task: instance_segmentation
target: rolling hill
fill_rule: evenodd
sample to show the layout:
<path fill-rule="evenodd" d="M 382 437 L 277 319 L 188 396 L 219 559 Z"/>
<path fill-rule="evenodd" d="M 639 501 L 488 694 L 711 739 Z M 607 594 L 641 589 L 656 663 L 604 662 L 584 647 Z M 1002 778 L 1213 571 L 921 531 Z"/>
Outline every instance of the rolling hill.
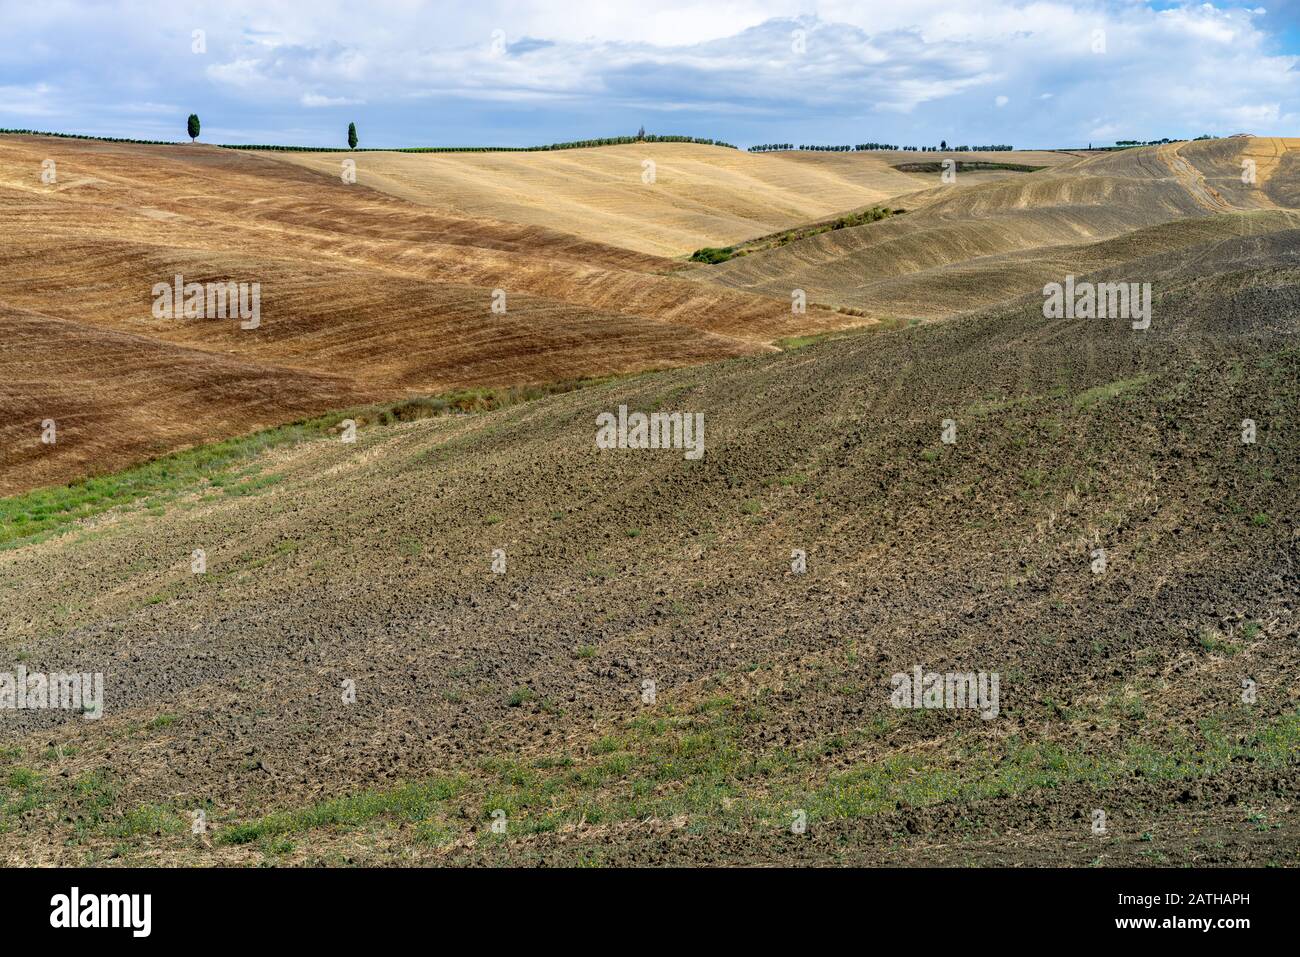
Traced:
<path fill-rule="evenodd" d="M 9 232 L 0 256 L 0 317 L 15 333 L 0 356 L 7 383 L 42 382 L 41 389 L 0 392 L 0 494 L 80 478 L 92 463 L 107 471 L 195 442 L 223 438 L 350 403 L 433 394 L 457 389 L 553 382 L 678 366 L 770 350 L 775 340 L 861 321 L 816 309 L 792 315 L 790 301 L 699 284 L 676 273 L 675 262 L 532 225 L 453 216 L 259 155 L 199 146 L 157 147 L 25 136 L 2 136 L 0 145 L 0 211 Z M 152 289 L 178 275 L 189 282 L 257 282 L 261 290 L 261 327 L 248 331 L 232 320 L 156 319 Z M 42 444 L 40 422 L 61 423 L 57 444 Z M 160 363 L 204 372 L 171 378 L 154 374 Z M 56 182 L 40 179 L 45 160 L 55 160 Z"/>
<path fill-rule="evenodd" d="M 0 249 L 0 525 L 0 642 L 27 671 L 103 673 L 107 695 L 102 720 L 31 708 L 7 713 L 0 782 L 0 854 L 9 864 L 221 864 L 1297 864 L 1300 500 L 1300 222 L 1295 141 L 1236 139 L 1045 159 L 1039 172 L 962 171 L 955 189 L 892 167 L 918 155 L 746 154 L 665 146 L 658 195 L 617 180 L 639 148 L 500 156 L 362 155 L 356 186 L 326 174 L 334 158 L 0 137 L 0 207 L 13 239 Z M 151 289 L 180 272 L 193 281 L 259 281 L 262 324 L 154 318 Z M 1044 318 L 1041 286 L 1065 277 L 1152 284 L 1152 321 Z M 702 422 L 703 456 L 672 448 L 600 449 L 596 424 L 623 408 Z M 896 680 L 917 670 L 997 678 L 1000 697 L 978 708 L 896 708 Z M 667 258 L 696 241 L 737 242 L 789 229 L 793 235 L 712 267 Z M 819 232 L 828 216 L 894 190 L 888 219 Z M 471 412 L 484 389 L 529 384 L 507 407 Z M 543 183 L 566 230 L 528 219 Z M 792 288 L 845 311 L 790 309 Z M 57 183 L 39 180 L 46 154 L 58 157 Z M 339 420 L 354 406 L 360 427 L 351 443 Z M 58 421 L 58 443 L 39 441 L 45 419 Z M 391 178 L 365 184 L 370 157 Z M 584 196 L 604 211 L 584 222 Z"/>
<path fill-rule="evenodd" d="M 461 217 L 486 217 L 555 228 L 574 235 L 659 256 L 678 257 L 703 247 L 718 247 L 890 199 L 930 185 L 931 178 L 894 169 L 897 164 L 952 155 L 970 159 L 1001 157 L 999 161 L 1050 166 L 1073 159 L 1069 154 L 1040 151 L 1026 153 L 960 154 L 790 152 L 756 153 L 687 144 L 647 143 L 594 149 L 515 153 L 427 153 L 367 152 L 353 155 L 360 184 Z M 272 154 L 274 158 L 335 176 L 346 153 L 286 152 Z M 654 184 L 642 182 L 643 161 L 654 163 Z M 971 173 L 972 184 L 1009 174 Z"/>
<path fill-rule="evenodd" d="M 1108 319 L 1044 320 L 1039 296 L 913 329 L 883 329 L 777 352 L 624 379 L 500 411 L 362 429 L 354 445 L 326 436 L 257 454 L 0 553 L 0 593 L 9 609 L 0 638 L 30 669 L 103 671 L 111 706 L 100 722 L 29 710 L 9 716 L 9 781 L 0 846 L 7 862 L 126 864 L 757 864 L 1295 864 L 1300 730 L 1297 630 L 1300 231 L 1220 238 L 1207 228 L 1189 265 L 1187 244 L 1139 262 L 1158 281 L 1150 330 Z M 703 413 L 707 452 L 696 462 L 673 450 L 598 450 L 593 441 L 598 414 L 620 407 Z M 891 707 L 891 676 L 917 668 L 1000 675 L 998 715 Z M 204 808 L 211 831 L 195 839 L 187 822 Z M 193 549 L 206 549 L 206 573 L 191 574 Z M 1091 832 L 1095 808 L 1109 816 L 1106 835 Z"/>
<path fill-rule="evenodd" d="M 1128 150 L 1074 159 L 1039 171 L 960 189 L 938 184 L 901 202 L 913 212 L 869 225 L 837 230 L 695 271 L 696 277 L 736 289 L 786 296 L 795 287 L 805 290 L 809 302 L 853 309 L 870 318 L 895 321 L 938 319 L 1024 294 L 1071 271 L 1079 272 L 1143 254 L 1143 244 L 1150 240 L 1152 252 L 1183 242 L 1194 248 L 1210 230 L 1227 237 L 1291 227 L 1290 205 L 1300 187 L 1297 165 L 1300 140 L 1234 138 Z M 1257 183 L 1242 184 L 1243 159 L 1256 158 Z M 1222 217 L 1208 227 L 1201 219 Z"/>
<path fill-rule="evenodd" d="M 358 181 L 388 194 L 462 217 L 485 217 L 545 226 L 657 256 L 676 257 L 705 246 L 720 246 L 834 213 L 871 204 L 916 188 L 920 178 L 893 170 L 882 158 L 860 157 L 853 163 L 790 161 L 785 155 L 752 154 L 726 148 L 679 144 L 647 143 L 592 149 L 529 153 L 423 153 L 371 152 L 355 155 Z M 278 153 L 276 159 L 335 175 L 344 153 Z M 644 160 L 655 164 L 653 184 L 642 182 Z"/>

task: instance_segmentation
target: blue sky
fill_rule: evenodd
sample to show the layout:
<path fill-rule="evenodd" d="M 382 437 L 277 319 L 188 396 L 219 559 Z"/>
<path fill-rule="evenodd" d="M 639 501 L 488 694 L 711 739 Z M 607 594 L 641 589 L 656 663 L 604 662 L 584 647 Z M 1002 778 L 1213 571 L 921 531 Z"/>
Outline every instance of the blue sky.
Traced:
<path fill-rule="evenodd" d="M 199 113 L 206 142 L 342 145 L 348 121 L 356 121 L 363 146 L 524 145 L 646 131 L 717 138 L 734 143 L 1009 143 L 1022 148 L 1070 147 L 1128 139 L 1232 134 L 1295 135 L 1300 131 L 1300 3 L 1177 3 L 1140 0 L 711 0 L 426 3 L 343 0 L 128 3 L 4 0 L 5 43 L 0 48 L 0 126 L 166 140 L 183 139 L 186 115 Z"/>

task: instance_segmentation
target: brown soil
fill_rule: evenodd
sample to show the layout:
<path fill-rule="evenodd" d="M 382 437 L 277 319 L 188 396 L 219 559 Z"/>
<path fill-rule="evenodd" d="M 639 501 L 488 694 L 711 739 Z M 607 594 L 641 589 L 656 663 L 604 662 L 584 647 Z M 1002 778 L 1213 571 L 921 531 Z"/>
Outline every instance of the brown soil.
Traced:
<path fill-rule="evenodd" d="M 4 712 L 8 777 L 0 849 L 8 863 L 758 864 L 1297 864 L 1298 548 L 1300 266 L 1292 233 L 1205 238 L 1189 270 L 1185 248 L 1151 255 L 1141 267 L 1160 281 L 1150 330 L 1111 320 L 1043 320 L 1040 298 L 915 329 L 869 332 L 799 349 L 643 376 L 488 414 L 363 429 L 354 445 L 325 439 L 265 454 L 256 469 L 276 482 L 242 495 L 201 484 L 153 507 L 121 508 L 50 540 L 0 552 L 1 642 L 31 671 L 104 671 L 107 715 L 97 723 L 58 712 Z M 705 412 L 707 453 L 696 463 L 673 451 L 601 451 L 593 445 L 596 415 L 618 407 Z M 891 708 L 890 675 L 925 668 L 1001 675 L 1000 714 Z M 190 813 L 206 811 L 210 833 L 190 836 Z M 189 554 L 206 548 L 208 574 L 190 574 Z M 791 550 L 807 552 L 807 574 L 791 574 Z M 1257 442 L 1241 443 L 1242 419 L 1258 422 Z M 946 418 L 957 421 L 957 444 L 939 441 Z M 1091 832 L 1093 810 L 1107 812 L 1106 834 Z M 505 575 L 490 570 L 495 548 L 507 553 Z M 807 833 L 789 831 L 796 810 L 808 814 Z M 505 811 L 506 835 L 491 832 L 494 810 Z M 1257 700 L 1242 702 L 1242 680 L 1256 682 Z M 344 704 L 339 689 L 350 678 L 358 700 Z"/>
<path fill-rule="evenodd" d="M 397 398 L 471 386 L 527 384 L 674 367 L 769 351 L 781 337 L 837 329 L 863 321 L 815 309 L 793 315 L 788 293 L 778 299 L 703 285 L 671 274 L 679 264 L 536 226 L 449 215 L 262 156 L 200 146 L 151 147 L 27 136 L 0 136 L 0 213 L 8 228 L 0 259 L 0 314 L 9 328 L 21 328 L 22 348 L 9 336 L 1 360 L 6 382 L 40 382 L 40 388 L 0 392 L 0 494 L 117 469 L 196 441 L 245 433 L 266 422 L 269 403 L 281 408 L 278 422 L 359 399 Z M 261 284 L 262 327 L 245 331 L 232 319 L 154 319 L 152 289 L 180 273 L 188 282 L 235 281 Z M 206 367 L 202 399 L 193 377 L 157 377 L 158 363 Z M 41 444 L 41 421 L 65 421 L 67 442 Z M 137 407 L 126 413 L 116 398 L 144 384 Z M 43 159 L 56 160 L 57 182 L 46 185 L 40 179 Z M 506 293 L 506 314 L 490 311 L 496 288 Z"/>

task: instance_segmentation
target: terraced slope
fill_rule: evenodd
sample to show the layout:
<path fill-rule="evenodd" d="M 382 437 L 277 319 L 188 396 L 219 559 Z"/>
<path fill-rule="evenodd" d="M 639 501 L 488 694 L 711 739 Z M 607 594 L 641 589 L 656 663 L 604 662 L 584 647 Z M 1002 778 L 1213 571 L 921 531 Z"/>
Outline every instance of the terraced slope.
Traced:
<path fill-rule="evenodd" d="M 671 274 L 678 266 L 668 261 L 533 225 L 456 217 L 260 156 L 206 147 L 150 147 L 24 136 L 0 136 L 0 210 L 8 240 L 0 250 L 0 307 L 8 324 L 31 325 L 0 357 L 10 381 L 45 381 L 39 397 L 5 391 L 0 410 L 0 494 L 79 477 L 90 462 L 109 471 L 199 438 L 220 438 L 262 426 L 282 398 L 284 419 L 333 408 L 349 397 L 392 398 L 466 387 L 545 382 L 676 366 L 771 350 L 773 340 L 861 321 L 816 310 L 793 315 L 789 301 L 707 286 Z M 257 282 L 261 288 L 261 327 L 246 331 L 234 320 L 154 319 L 152 289 L 178 275 L 190 282 Z M 200 352 L 210 409 L 194 416 L 193 382 L 154 375 L 159 361 L 189 365 Z M 48 376 L 49 370 L 86 368 L 98 354 L 117 357 L 114 366 L 87 374 Z M 65 420 L 59 444 L 41 444 L 40 422 Z M 145 381 L 138 408 L 128 410 L 112 395 Z M 56 182 L 42 183 L 42 163 L 55 161 Z M 506 313 L 491 311 L 496 289 L 505 295 Z M 267 383 L 261 394 L 247 394 L 250 379 Z M 45 335 L 49 322 L 68 332 Z"/>
<path fill-rule="evenodd" d="M 1260 229 L 1288 228 L 1289 214 L 1263 219 L 1241 218 L 1242 213 L 1288 208 L 1300 187 L 1299 140 L 1233 139 L 1128 150 L 1083 158 L 1036 172 L 958 190 L 942 185 L 899 201 L 913 212 L 865 226 L 839 230 L 696 271 L 694 276 L 732 288 L 787 296 L 794 288 L 804 289 L 810 302 L 853 308 L 877 320 L 933 319 L 988 306 L 1031 290 L 1070 271 L 1078 272 L 1120 248 L 1112 244 L 1088 254 L 1083 247 L 1131 234 L 1135 242 L 1126 255 L 1142 255 L 1141 239 L 1150 236 L 1159 244 L 1177 233 L 1151 227 L 1183 223 L 1193 245 L 1201 234 L 1194 220 L 1217 215 L 1225 238 Z M 1243 158 L 1273 157 L 1257 163 L 1257 183 L 1241 184 Z M 1086 265 L 1071 270 L 1067 263 L 1083 255 Z"/>
<path fill-rule="evenodd" d="M 67 534 L 0 552 L 1 641 L 32 671 L 103 670 L 108 704 L 100 722 L 33 710 L 6 714 L 0 852 L 8 863 L 410 863 L 1297 864 L 1300 734 L 1297 473 L 1300 469 L 1300 242 L 1282 232 L 1223 240 L 1210 229 L 1190 269 L 1176 248 L 1143 263 L 1159 280 L 1150 330 L 1111 320 L 1044 320 L 1036 297 L 1008 309 L 617 382 L 500 412 L 362 430 L 353 446 L 326 439 L 268 453 L 241 468 L 75 525 Z M 599 451 L 593 442 L 597 414 L 619 407 L 705 413 L 706 455 L 694 462 L 671 450 Z M 998 714 L 891 708 L 891 676 L 914 669 L 999 674 Z M 190 835 L 193 810 L 204 809 L 211 831 Z M 207 550 L 207 574 L 191 574 L 192 549 Z M 1091 833 L 1095 808 L 1108 814 L 1105 835 Z M 945 418 L 956 423 L 955 444 L 940 441 Z M 793 551 L 806 554 L 806 574 L 792 573 Z M 1258 426 L 1253 444 L 1241 441 L 1245 418 Z"/>

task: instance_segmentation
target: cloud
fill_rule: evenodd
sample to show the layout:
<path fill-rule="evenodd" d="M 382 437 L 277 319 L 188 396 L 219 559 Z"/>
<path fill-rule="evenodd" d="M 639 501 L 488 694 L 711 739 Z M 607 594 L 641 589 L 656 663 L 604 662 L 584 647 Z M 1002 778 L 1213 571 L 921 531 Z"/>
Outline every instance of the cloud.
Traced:
<path fill-rule="evenodd" d="M 346 97 L 332 97 L 314 93 L 305 93 L 300 98 L 301 105 L 308 108 L 335 107 L 339 106 L 364 104 L 364 100 Z"/>
<path fill-rule="evenodd" d="M 1300 61 L 1266 25 L 1278 17 L 1229 3 L 1150 4 L 1139 0 L 912 0 L 907 4 L 869 0 L 665 0 L 656 6 L 479 0 L 475 4 L 380 2 L 363 11 L 347 0 L 315 0 L 310 6 L 266 5 L 252 0 L 112 8 L 53 1 L 25 7 L 6 27 L 13 34 L 0 61 L 1 114 L 55 117 L 69 130 L 84 129 L 104 117 L 122 117 L 119 135 L 132 135 L 131 104 L 175 103 L 180 117 L 192 110 L 262 141 L 275 141 L 292 129 L 316 130 L 304 142 L 335 142 L 339 134 L 327 108 L 355 106 L 373 145 L 461 142 L 531 143 L 647 128 L 745 142 L 1010 142 L 1023 146 L 1073 146 L 1113 129 L 1119 138 L 1286 132 L 1300 109 Z M 189 48 L 193 29 L 206 30 L 207 53 L 195 56 Z M 1105 33 L 1104 52 L 1094 52 L 1094 30 Z M 70 45 L 79 51 L 74 63 L 62 54 Z"/>
<path fill-rule="evenodd" d="M 0 85 L 0 101 L 3 105 L 3 112 L 0 112 L 0 126 L 6 126 L 2 118 L 5 112 L 18 117 L 47 117 L 60 115 L 60 111 L 55 89 L 51 85 L 41 82 L 24 85 Z"/>

